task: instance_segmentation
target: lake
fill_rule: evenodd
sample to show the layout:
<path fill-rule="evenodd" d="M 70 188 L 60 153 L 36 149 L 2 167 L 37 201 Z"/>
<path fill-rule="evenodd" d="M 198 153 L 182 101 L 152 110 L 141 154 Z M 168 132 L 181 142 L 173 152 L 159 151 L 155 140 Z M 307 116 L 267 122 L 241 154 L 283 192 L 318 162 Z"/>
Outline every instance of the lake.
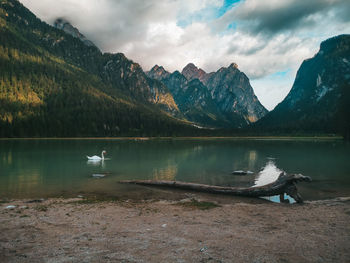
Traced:
<path fill-rule="evenodd" d="M 155 198 L 162 191 L 148 187 L 119 184 L 118 181 L 132 179 L 148 179 L 175 180 L 225 186 L 248 186 L 261 185 L 274 181 L 282 170 L 288 173 L 300 173 L 313 179 L 312 183 L 302 183 L 297 186 L 304 200 L 311 200 L 331 198 L 342 196 L 350 196 L 350 145 L 340 140 L 278 140 L 256 139 L 178 139 L 60 139 L 0 140 L 0 198 L 42 198 L 63 196 L 70 197 L 79 195 L 102 194 L 125 198 L 150 197 Z M 102 162 L 88 162 L 86 155 L 100 155 L 103 149 L 107 151 L 106 160 Z M 235 170 L 249 171 L 253 174 L 243 175 L 232 175 Z M 93 176 L 104 176 L 102 179 Z"/>

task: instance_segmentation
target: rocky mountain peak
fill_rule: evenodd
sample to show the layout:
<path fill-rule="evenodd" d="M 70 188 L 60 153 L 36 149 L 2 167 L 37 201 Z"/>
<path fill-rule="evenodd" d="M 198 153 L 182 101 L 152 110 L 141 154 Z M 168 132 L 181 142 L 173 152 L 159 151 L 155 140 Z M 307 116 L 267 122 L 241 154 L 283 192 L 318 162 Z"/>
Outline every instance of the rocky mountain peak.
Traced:
<path fill-rule="evenodd" d="M 192 63 L 188 63 L 183 69 L 183 71 L 192 70 L 190 71 L 194 70 L 192 71 L 197 71 L 198 69 L 199 68 Z"/>
<path fill-rule="evenodd" d="M 156 63 L 156 65 L 152 67 L 151 71 L 154 71 L 159 69 L 160 68 L 164 68 L 162 66 L 158 66 Z"/>
<path fill-rule="evenodd" d="M 71 25 L 71 23 L 67 20 L 63 18 L 57 18 L 54 22 L 54 24 L 53 24 L 55 28 L 60 29 L 76 38 L 80 39 L 84 44 L 88 46 L 92 46 L 96 47 L 93 42 L 92 42 L 85 37 L 78 29 Z"/>
<path fill-rule="evenodd" d="M 157 79 L 167 86 L 174 97 L 176 103 L 181 111 L 187 119 L 203 126 L 224 127 L 242 127 L 259 119 L 268 112 L 260 103 L 255 95 L 253 90 L 246 75 L 238 69 L 237 63 L 233 63 L 228 67 L 224 67 L 215 72 L 207 73 L 190 62 L 181 72 L 176 71 L 171 74 L 158 65 L 154 66 L 147 74 L 150 78 Z"/>
<path fill-rule="evenodd" d="M 182 73 L 189 81 L 193 79 L 198 79 L 202 81 L 204 83 L 207 76 L 207 73 L 203 70 L 200 68 L 199 68 L 192 63 L 189 63 L 183 68 Z"/>
<path fill-rule="evenodd" d="M 229 68 L 233 68 L 238 69 L 238 64 L 234 63 L 231 63 L 229 67 Z"/>
<path fill-rule="evenodd" d="M 165 70 L 163 66 L 154 65 L 151 70 L 147 72 L 146 73 L 148 77 L 158 80 L 161 80 L 168 77 L 170 74 L 169 72 Z"/>
<path fill-rule="evenodd" d="M 234 123 L 238 124 L 237 127 L 243 127 L 243 126 L 254 122 L 263 117 L 268 112 L 259 101 L 255 95 L 248 78 L 244 73 L 239 70 L 236 63 L 232 63 L 227 67 L 223 67 L 214 73 L 206 74 L 210 77 L 206 80 L 206 85 L 210 92 L 212 97 L 223 114 Z"/>
<path fill-rule="evenodd" d="M 348 44 L 349 35 L 348 35 L 342 34 L 344 35 L 339 35 L 328 39 L 324 41 L 320 44 L 320 51 L 321 53 L 326 52 L 330 53 L 328 52 L 336 51 L 340 52 L 348 49 L 347 42 Z"/>

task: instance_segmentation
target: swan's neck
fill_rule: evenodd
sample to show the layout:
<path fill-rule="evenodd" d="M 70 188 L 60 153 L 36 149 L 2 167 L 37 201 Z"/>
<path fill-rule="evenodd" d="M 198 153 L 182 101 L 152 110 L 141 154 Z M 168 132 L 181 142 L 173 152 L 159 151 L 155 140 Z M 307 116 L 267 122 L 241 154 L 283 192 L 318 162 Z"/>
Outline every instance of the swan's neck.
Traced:
<path fill-rule="evenodd" d="M 104 152 L 101 153 L 102 161 L 104 158 Z"/>

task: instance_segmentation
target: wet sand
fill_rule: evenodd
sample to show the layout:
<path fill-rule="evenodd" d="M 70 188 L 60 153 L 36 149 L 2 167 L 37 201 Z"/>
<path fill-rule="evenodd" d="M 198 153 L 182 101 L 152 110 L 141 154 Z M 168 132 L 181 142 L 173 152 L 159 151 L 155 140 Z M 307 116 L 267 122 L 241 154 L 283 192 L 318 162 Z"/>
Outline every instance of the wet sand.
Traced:
<path fill-rule="evenodd" d="M 0 204 L 0 262 L 270 262 L 349 262 L 350 254 L 350 198 L 309 202 L 302 205 L 278 204 L 253 199 L 221 197 L 192 193 L 185 194 L 177 200 L 96 200 L 80 198 L 63 199 L 53 198 L 39 202 L 29 203 L 25 200 L 12 200 Z M 9 205 L 16 205 L 13 209 L 5 208 Z"/>

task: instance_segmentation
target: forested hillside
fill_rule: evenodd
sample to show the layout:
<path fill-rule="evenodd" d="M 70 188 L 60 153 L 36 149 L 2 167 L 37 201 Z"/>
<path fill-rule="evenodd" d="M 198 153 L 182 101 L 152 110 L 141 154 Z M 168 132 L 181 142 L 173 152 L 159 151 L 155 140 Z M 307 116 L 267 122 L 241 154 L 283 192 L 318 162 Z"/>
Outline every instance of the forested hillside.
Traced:
<path fill-rule="evenodd" d="M 195 133 L 195 128 L 187 123 L 172 117 L 170 113 L 177 114 L 177 106 L 167 95 L 168 91 L 160 82 L 156 82 L 147 78 L 139 66 L 126 58 L 123 54 L 103 54 L 94 46 L 85 45 L 82 41 L 42 22 L 20 3 L 14 0 L 2 0 L 0 8 L 0 137 L 37 136 L 110 136 L 133 135 L 171 135 L 191 133 Z M 108 78 L 120 74 L 117 80 Z"/>

